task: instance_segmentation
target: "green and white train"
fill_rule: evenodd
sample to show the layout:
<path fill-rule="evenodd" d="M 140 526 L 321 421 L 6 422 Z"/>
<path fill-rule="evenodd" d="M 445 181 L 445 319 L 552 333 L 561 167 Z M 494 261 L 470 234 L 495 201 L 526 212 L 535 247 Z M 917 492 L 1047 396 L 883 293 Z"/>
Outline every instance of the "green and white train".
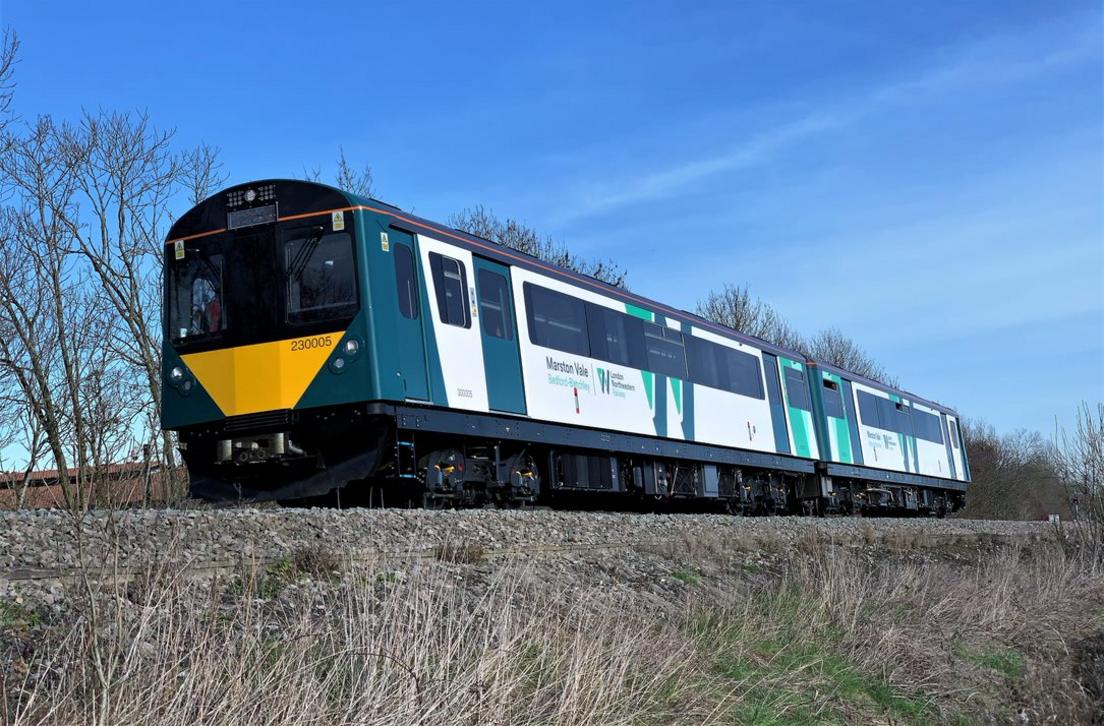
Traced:
<path fill-rule="evenodd" d="M 166 243 L 163 426 L 177 431 L 196 497 L 316 501 L 319 497 L 451 505 L 516 504 L 581 496 L 631 506 L 683 502 L 749 512 L 910 512 L 940 514 L 959 508 L 970 476 L 954 410 L 900 391 L 465 233 L 411 215 L 389 205 L 312 182 L 271 180 L 238 185 L 213 196 L 180 217 Z"/>

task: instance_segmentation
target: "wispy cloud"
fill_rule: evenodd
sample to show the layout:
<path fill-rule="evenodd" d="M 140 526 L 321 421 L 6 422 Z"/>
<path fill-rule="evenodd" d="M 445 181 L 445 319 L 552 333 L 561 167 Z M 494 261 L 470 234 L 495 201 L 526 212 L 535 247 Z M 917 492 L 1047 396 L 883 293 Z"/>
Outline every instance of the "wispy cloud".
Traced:
<path fill-rule="evenodd" d="M 759 167 L 794 145 L 827 132 L 842 129 L 888 108 L 946 94 L 967 92 L 972 89 L 1021 83 L 1082 63 L 1099 62 L 1101 55 L 1098 33 L 1099 18 L 1094 16 L 1092 23 L 1079 18 L 1072 31 L 1050 39 L 1048 45 L 1025 44 L 1014 38 L 997 37 L 957 50 L 953 60 L 934 64 L 927 70 L 869 90 L 852 100 L 763 130 L 705 157 L 691 159 L 614 179 L 597 180 L 579 185 L 580 197 L 558 221 L 564 223 L 605 213 L 622 207 L 671 197 L 700 182 L 719 175 Z"/>

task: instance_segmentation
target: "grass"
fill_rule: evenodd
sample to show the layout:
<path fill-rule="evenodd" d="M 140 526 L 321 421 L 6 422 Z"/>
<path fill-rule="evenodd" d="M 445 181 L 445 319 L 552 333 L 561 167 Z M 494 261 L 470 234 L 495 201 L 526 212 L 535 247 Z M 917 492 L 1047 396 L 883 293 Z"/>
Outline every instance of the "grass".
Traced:
<path fill-rule="evenodd" d="M 41 622 L 41 618 L 37 613 L 30 610 L 23 604 L 16 600 L 0 599 L 0 630 L 22 631 L 28 628 L 38 626 Z"/>
<path fill-rule="evenodd" d="M 1025 659 L 1022 653 L 1015 648 L 996 645 L 989 645 L 978 647 L 972 647 L 959 643 L 953 648 L 955 653 L 969 662 L 980 667 L 998 672 L 1013 681 L 1019 679 L 1025 670 Z"/>
<path fill-rule="evenodd" d="M 159 578 L 127 599 L 110 587 L 71 591 L 62 611 L 31 648 L 5 646 L 4 631 L 28 632 L 33 606 L 0 599 L 0 722 L 20 724 L 110 723 L 433 724 L 661 724 L 674 723 L 797 724 L 1005 722 L 1024 707 L 1035 722 L 1079 723 L 1101 706 L 1075 686 L 1064 644 L 1101 630 L 1093 618 L 1104 595 L 1104 576 L 1099 567 L 1038 546 L 977 555 L 973 561 L 903 557 L 882 549 L 853 550 L 811 537 L 798 555 L 777 554 L 767 571 L 749 574 L 724 546 L 699 545 L 680 551 L 639 554 L 627 569 L 636 579 L 620 578 L 615 560 L 596 563 L 575 558 L 485 562 L 482 551 L 464 544 L 438 548 L 433 559 L 354 569 L 325 551 L 298 552 L 232 582 Z M 665 575 L 692 587 L 673 589 Z M 288 587 L 309 578 L 311 587 Z"/>
<path fill-rule="evenodd" d="M 814 596 L 790 587 L 757 599 L 754 610 L 772 614 L 769 619 L 756 622 L 747 620 L 721 630 L 720 637 L 707 626 L 696 630 L 718 645 L 715 666 L 718 672 L 733 682 L 741 697 L 732 709 L 733 721 L 742 724 L 779 724 L 848 723 L 854 713 L 880 713 L 892 718 L 895 723 L 928 723 L 933 715 L 928 703 L 901 690 L 870 669 L 862 665 L 850 654 L 845 634 L 828 624 L 812 624 L 803 619 L 803 613 L 815 611 L 818 605 Z"/>
<path fill-rule="evenodd" d="M 700 576 L 691 570 L 679 569 L 671 572 L 671 577 L 689 586 L 697 585 L 700 581 Z"/>

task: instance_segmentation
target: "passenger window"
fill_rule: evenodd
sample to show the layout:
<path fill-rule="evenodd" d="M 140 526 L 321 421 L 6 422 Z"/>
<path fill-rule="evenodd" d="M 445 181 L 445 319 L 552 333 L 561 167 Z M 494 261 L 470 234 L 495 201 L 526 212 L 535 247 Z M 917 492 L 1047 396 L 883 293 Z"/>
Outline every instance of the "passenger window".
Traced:
<path fill-rule="evenodd" d="M 914 408 L 912 412 L 913 433 L 918 438 L 939 444 L 943 444 L 943 438 L 938 416 Z"/>
<path fill-rule="evenodd" d="M 824 379 L 822 394 L 825 415 L 833 418 L 842 419 L 846 418 L 844 410 L 842 397 L 837 382 L 828 379 Z"/>
<path fill-rule="evenodd" d="M 528 283 L 523 285 L 530 339 L 533 344 L 583 356 L 590 354 L 585 306 L 582 301 L 567 295 Z"/>
<path fill-rule="evenodd" d="M 882 422 L 879 398 L 865 391 L 858 391 L 859 409 L 861 420 L 864 425 L 879 428 L 885 428 Z"/>
<path fill-rule="evenodd" d="M 501 275 L 486 269 L 478 271 L 478 295 L 482 329 L 485 334 L 496 338 L 513 339 L 512 315 L 509 302 L 510 298 L 508 286 L 505 278 Z"/>
<path fill-rule="evenodd" d="M 586 303 L 586 314 L 589 333 L 591 357 L 617 364 L 639 368 L 645 368 L 645 363 L 642 345 L 642 321 L 615 310 L 591 303 Z"/>
<path fill-rule="evenodd" d="M 682 334 L 664 325 L 652 323 L 646 323 L 644 327 L 645 347 L 648 370 L 675 378 L 686 379 L 686 361 Z"/>
<path fill-rule="evenodd" d="M 440 320 L 446 324 L 470 328 L 469 303 L 465 267 L 458 260 L 435 253 L 429 253 L 431 272 L 433 276 Z"/>
<path fill-rule="evenodd" d="M 686 349 L 689 379 L 695 383 L 715 388 L 728 388 L 721 385 L 721 379 L 718 370 L 718 359 L 722 352 L 717 345 L 703 339 L 690 336 L 686 340 Z"/>
<path fill-rule="evenodd" d="M 722 386 L 733 392 L 750 397 L 761 399 L 765 397 L 762 381 L 761 367 L 759 358 L 744 352 L 719 346 L 721 357 L 720 374 Z"/>
<path fill-rule="evenodd" d="M 812 411 L 811 403 L 804 373 L 797 369 L 788 366 L 784 368 L 784 375 L 786 383 L 786 392 L 790 406 L 803 410 Z"/>
<path fill-rule="evenodd" d="M 959 439 L 957 425 L 955 421 L 951 419 L 948 419 L 948 426 L 951 443 L 955 449 L 959 449 Z"/>
<path fill-rule="evenodd" d="M 296 323 L 340 318 L 355 313 L 357 299 L 352 241 L 348 234 L 340 233 L 319 237 L 314 235 L 289 241 L 285 245 L 285 260 L 287 279 L 287 315 L 289 322 Z"/>
<path fill-rule="evenodd" d="M 417 319 L 419 312 L 418 292 L 413 255 L 411 249 L 403 244 L 396 244 L 394 254 L 395 271 L 399 309 L 402 316 L 409 319 Z"/>

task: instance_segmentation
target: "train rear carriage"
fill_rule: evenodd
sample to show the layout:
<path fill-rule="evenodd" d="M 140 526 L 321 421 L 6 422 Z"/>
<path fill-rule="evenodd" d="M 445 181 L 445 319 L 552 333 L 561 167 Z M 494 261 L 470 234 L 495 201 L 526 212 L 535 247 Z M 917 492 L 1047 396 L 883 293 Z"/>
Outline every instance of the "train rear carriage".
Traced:
<path fill-rule="evenodd" d="M 814 363 L 811 367 L 818 429 L 822 452 L 823 494 L 833 497 L 846 509 L 945 512 L 959 508 L 969 479 L 968 463 L 959 432 L 959 417 L 953 410 L 910 393 L 872 381 L 824 363 Z"/>

